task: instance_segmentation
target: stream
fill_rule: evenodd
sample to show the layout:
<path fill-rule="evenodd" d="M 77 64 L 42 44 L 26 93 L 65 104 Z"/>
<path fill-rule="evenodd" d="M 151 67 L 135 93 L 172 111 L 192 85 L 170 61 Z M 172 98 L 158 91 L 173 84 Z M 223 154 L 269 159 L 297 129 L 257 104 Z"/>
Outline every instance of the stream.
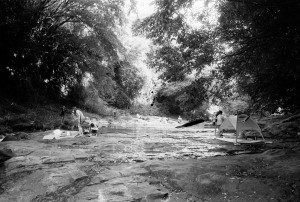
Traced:
<path fill-rule="evenodd" d="M 48 140 L 44 140 L 43 136 L 54 131 L 30 133 L 30 140 L 2 142 L 0 146 L 6 147 L 12 150 L 17 156 L 6 161 L 0 168 L 0 201 L 29 201 L 33 202 L 56 201 L 69 202 L 80 201 L 144 201 L 165 201 L 169 200 L 172 192 L 172 201 L 177 194 L 173 189 L 177 190 L 178 184 L 172 181 L 178 177 L 172 169 L 184 166 L 190 166 L 205 159 L 223 156 L 262 153 L 265 149 L 265 145 L 242 145 L 236 146 L 230 143 L 215 139 L 214 129 L 201 127 L 177 128 L 170 124 L 166 125 L 161 124 L 160 127 L 148 125 L 116 125 L 100 128 L 97 134 L 86 137 L 79 137 Z M 163 167 L 174 164 L 171 170 Z M 162 170 L 156 171 L 156 166 L 161 167 Z M 193 166 L 190 172 L 195 172 Z M 185 165 L 184 161 L 190 162 Z M 183 165 L 178 167 L 178 163 Z M 136 182 L 134 186 L 130 184 Z"/>

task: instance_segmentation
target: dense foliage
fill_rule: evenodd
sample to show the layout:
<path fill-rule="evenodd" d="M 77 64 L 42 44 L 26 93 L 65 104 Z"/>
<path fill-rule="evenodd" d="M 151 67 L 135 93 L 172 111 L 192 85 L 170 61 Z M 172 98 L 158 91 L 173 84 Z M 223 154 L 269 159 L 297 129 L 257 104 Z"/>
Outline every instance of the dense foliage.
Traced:
<path fill-rule="evenodd" d="M 203 102 L 207 101 L 207 95 L 204 85 L 210 79 L 199 77 L 189 83 L 189 85 L 182 88 L 178 88 L 176 92 L 171 93 L 174 82 L 184 82 L 190 74 L 200 73 L 209 63 L 213 62 L 214 49 L 209 30 L 196 30 L 189 26 L 185 19 L 184 13 L 180 12 L 183 9 L 188 9 L 193 1 L 185 0 L 167 1 L 169 0 L 160 1 L 160 0 L 155 1 L 157 8 L 156 13 L 145 19 L 137 22 L 134 28 L 137 33 L 143 34 L 152 39 L 155 46 L 148 55 L 148 65 L 152 68 L 161 73 L 159 78 L 169 84 L 158 92 L 157 99 L 163 103 L 162 108 L 173 114 L 181 114 L 191 112 L 195 109 L 201 106 Z"/>
<path fill-rule="evenodd" d="M 233 107 L 238 103 L 244 103 L 242 108 L 234 111 L 246 111 L 251 107 L 251 111 L 260 110 L 274 111 L 279 107 L 283 108 L 288 111 L 293 111 L 299 108 L 300 98 L 299 86 L 300 64 L 300 5 L 298 1 L 292 0 L 283 1 L 277 0 L 226 0 L 205 2 L 214 2 L 219 11 L 219 18 L 217 26 L 213 27 L 192 28 L 186 23 L 183 11 L 187 11 L 198 0 L 178 0 L 174 1 L 166 0 L 155 0 L 157 8 L 155 13 L 141 22 L 137 22 L 136 29 L 139 33 L 143 33 L 154 41 L 157 46 L 149 56 L 150 66 L 162 72 L 161 78 L 167 82 L 182 81 L 193 71 L 197 72 L 195 79 L 203 77 L 208 78 L 206 74 L 201 74 L 206 65 L 211 65 L 214 69 L 209 76 L 206 84 L 210 86 L 206 92 L 213 101 L 222 101 L 224 106 L 232 106 L 223 102 L 233 101 Z M 187 99 L 195 99 L 192 94 Z M 199 12 L 199 16 L 208 14 Z M 240 96 L 248 98 L 240 100 Z M 202 105 L 199 99 L 197 104 Z M 199 22 L 204 18 L 198 18 Z"/>
<path fill-rule="evenodd" d="M 184 15 L 179 11 L 182 9 L 186 9 L 190 6 L 192 1 L 188 0 L 164 1 L 157 0 L 156 3 L 158 9 L 156 13 L 140 22 L 137 22 L 135 29 L 138 33 L 145 33 L 147 37 L 151 38 L 156 46 L 149 55 L 149 65 L 158 71 L 162 71 L 160 78 L 167 82 L 182 81 L 196 69 L 199 73 L 207 64 L 210 64 L 213 60 L 213 45 L 210 39 L 210 32 L 206 30 L 197 30 L 193 29 L 186 23 Z"/>
<path fill-rule="evenodd" d="M 123 22 L 124 16 L 122 9 L 124 2 L 116 0 L 28 0 L 21 1 L 14 0 L 0 1 L 0 53 L 2 57 L 0 64 L 0 89 L 1 93 L 14 98 L 24 99 L 34 97 L 63 98 L 67 96 L 72 97 L 75 102 L 82 101 L 91 94 L 96 97 L 116 103 L 120 91 L 124 92 L 121 97 L 129 102 L 136 95 L 128 89 L 133 87 L 136 93 L 140 88 L 141 80 L 136 68 L 130 64 L 126 63 L 126 51 L 116 34 Z M 131 69 L 130 73 L 124 73 L 123 69 Z"/>
<path fill-rule="evenodd" d="M 221 17 L 217 33 L 220 38 L 220 42 L 229 44 L 232 50 L 225 55 L 219 68 L 225 79 L 235 79 L 240 90 L 248 94 L 256 104 L 260 108 L 264 107 L 273 110 L 279 106 L 288 110 L 294 110 L 299 108 L 300 98 L 300 93 L 299 89 L 300 81 L 300 15 L 299 11 L 300 5 L 298 1 L 288 0 L 283 2 L 278 0 L 256 1 L 238 1 L 233 0 L 225 1 L 220 7 Z"/>
<path fill-rule="evenodd" d="M 192 119 L 196 118 L 196 112 L 198 117 L 205 117 L 207 107 L 208 107 L 205 102 L 208 98 L 206 93 L 207 89 L 203 87 L 207 81 L 205 78 L 200 78 L 200 79 L 193 81 L 173 82 L 168 84 L 160 89 L 157 94 L 155 100 L 158 104 L 157 105 L 163 110 L 165 114 L 178 115 L 183 115 L 185 118 Z M 206 108 L 203 108 L 204 105 Z"/>

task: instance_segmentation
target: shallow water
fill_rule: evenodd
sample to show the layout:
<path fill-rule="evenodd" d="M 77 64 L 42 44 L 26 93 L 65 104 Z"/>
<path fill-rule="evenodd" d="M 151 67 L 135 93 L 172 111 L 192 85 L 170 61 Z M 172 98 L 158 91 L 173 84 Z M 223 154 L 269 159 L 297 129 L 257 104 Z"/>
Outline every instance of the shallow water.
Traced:
<path fill-rule="evenodd" d="M 264 147 L 263 145 L 242 145 L 236 146 L 231 143 L 226 142 L 215 139 L 214 130 L 202 128 L 194 129 L 185 128 L 181 129 L 171 128 L 162 129 L 164 128 L 146 127 L 105 127 L 98 130 L 97 137 L 109 142 L 101 147 L 102 152 L 112 155 L 116 158 L 124 158 L 145 160 L 148 159 L 159 159 L 180 158 L 184 159 L 193 158 L 204 158 L 212 156 L 229 155 L 235 155 L 247 153 L 255 153 L 262 152 Z M 113 142 L 115 139 L 117 143 Z"/>

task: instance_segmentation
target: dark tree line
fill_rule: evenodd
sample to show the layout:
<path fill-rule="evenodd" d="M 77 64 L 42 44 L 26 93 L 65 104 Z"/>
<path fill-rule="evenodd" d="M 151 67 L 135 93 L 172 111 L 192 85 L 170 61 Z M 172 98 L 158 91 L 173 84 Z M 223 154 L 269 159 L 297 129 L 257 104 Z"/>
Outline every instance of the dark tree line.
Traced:
<path fill-rule="evenodd" d="M 220 18 L 220 26 L 216 32 L 220 38 L 221 42 L 229 43 L 233 47 L 232 51 L 224 55 L 219 69 L 225 79 L 236 78 L 239 89 L 249 95 L 259 108 L 268 108 L 272 111 L 279 106 L 287 110 L 295 110 L 299 108 L 300 102 L 300 93 L 299 89 L 300 81 L 300 15 L 299 11 L 300 7 L 300 2 L 292 0 L 282 1 L 276 0 L 238 1 L 230 0 L 220 6 L 221 17 Z"/>
<path fill-rule="evenodd" d="M 115 33 L 122 24 L 124 19 L 122 8 L 125 2 L 114 0 L 105 1 L 97 0 L 6 0 L 0 2 L 0 53 L 1 57 L 0 64 L 0 88 L 1 94 L 16 99 L 46 98 L 59 99 L 69 96 L 77 101 L 86 97 L 90 93 L 104 100 L 110 100 L 112 104 L 120 107 L 115 96 L 120 96 L 118 92 L 122 90 L 123 94 L 120 99 L 128 103 L 136 96 L 135 92 L 139 90 L 142 84 L 141 78 L 136 74 L 137 69 L 126 60 L 125 49 Z M 84 90 L 84 80 L 90 80 L 89 90 Z M 117 66 L 120 70 L 115 72 Z M 130 91 L 131 86 L 134 92 Z"/>

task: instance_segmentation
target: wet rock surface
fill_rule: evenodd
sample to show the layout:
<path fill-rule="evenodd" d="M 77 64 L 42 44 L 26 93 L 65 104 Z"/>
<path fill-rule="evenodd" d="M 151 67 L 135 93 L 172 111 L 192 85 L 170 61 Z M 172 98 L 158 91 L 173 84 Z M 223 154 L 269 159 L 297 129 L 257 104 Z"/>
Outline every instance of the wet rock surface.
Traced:
<path fill-rule="evenodd" d="M 175 202 L 188 201 L 299 201 L 300 171 L 300 144 L 296 141 L 273 142 L 273 144 L 247 145 L 234 146 L 233 144 L 214 139 L 214 129 L 203 128 L 204 124 L 187 128 L 176 129 L 176 122 L 160 123 L 158 118 L 153 117 L 148 120 L 134 120 L 130 122 L 115 121 L 111 126 L 101 128 L 96 136 L 43 140 L 43 137 L 53 131 L 28 133 L 29 138 L 21 141 L 8 141 L 0 143 L 0 148 L 5 148 L 15 154 L 0 165 L 0 201 L 18 201 L 22 202 L 31 201 L 59 201 L 76 202 L 93 201 L 97 202 L 120 201 L 170 201 Z"/>

